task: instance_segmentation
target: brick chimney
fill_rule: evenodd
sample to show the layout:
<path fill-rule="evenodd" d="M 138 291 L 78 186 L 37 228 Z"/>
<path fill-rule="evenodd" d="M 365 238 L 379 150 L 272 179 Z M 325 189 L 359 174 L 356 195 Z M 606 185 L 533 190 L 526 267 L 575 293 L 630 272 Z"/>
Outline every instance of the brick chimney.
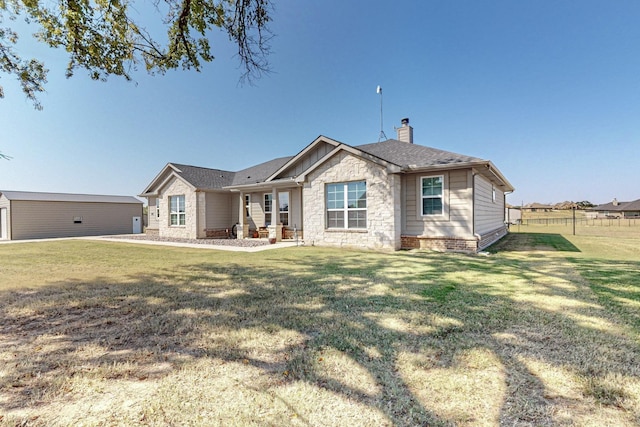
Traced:
<path fill-rule="evenodd" d="M 403 118 L 401 121 L 401 127 L 396 128 L 397 134 L 397 140 L 408 143 L 413 144 L 413 128 L 409 124 L 409 118 Z"/>

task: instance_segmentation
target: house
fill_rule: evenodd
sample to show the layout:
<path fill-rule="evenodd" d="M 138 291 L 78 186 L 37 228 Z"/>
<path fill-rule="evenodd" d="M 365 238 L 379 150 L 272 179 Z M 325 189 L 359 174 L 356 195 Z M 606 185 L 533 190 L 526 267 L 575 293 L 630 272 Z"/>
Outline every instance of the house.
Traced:
<path fill-rule="evenodd" d="M 629 202 L 620 202 L 614 198 L 612 202 L 596 206 L 590 209 L 590 217 L 601 218 L 603 217 L 608 218 L 636 218 L 640 217 L 640 199 Z"/>
<path fill-rule="evenodd" d="M 523 210 L 527 210 L 531 212 L 551 212 L 554 208 L 553 206 L 535 202 L 533 203 L 528 204 L 521 208 Z"/>
<path fill-rule="evenodd" d="M 479 251 L 507 234 L 505 222 L 505 194 L 515 189 L 490 161 L 419 145 L 413 143 L 413 131 L 408 119 L 403 119 L 397 138 L 371 144 L 352 146 L 321 135 L 294 156 L 279 158 L 236 172 L 170 163 L 165 166 L 139 196 L 149 199 L 148 233 L 183 238 L 225 237 L 235 230 L 239 238 L 251 237 L 258 230 L 262 229 L 278 241 L 296 236 L 311 245 L 389 249 L 414 248 L 431 248 L 441 250 Z"/>
<path fill-rule="evenodd" d="M 13 191 L 0 191 L 0 240 L 18 240 L 48 238 L 141 233 L 142 225 L 143 203 L 134 197 L 128 196 L 117 196 L 53 193 Z"/>

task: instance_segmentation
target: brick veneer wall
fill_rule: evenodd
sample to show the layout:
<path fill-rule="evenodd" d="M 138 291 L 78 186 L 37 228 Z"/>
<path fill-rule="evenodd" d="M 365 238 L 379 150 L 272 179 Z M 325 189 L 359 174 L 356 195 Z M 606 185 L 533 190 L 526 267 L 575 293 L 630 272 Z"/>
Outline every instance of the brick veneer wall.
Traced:
<path fill-rule="evenodd" d="M 441 251 L 449 251 L 472 252 L 477 251 L 477 239 L 467 239 L 451 237 L 432 237 L 410 236 L 402 235 L 402 249 L 429 249 Z"/>
<path fill-rule="evenodd" d="M 429 249 L 443 251 L 477 252 L 487 247 L 496 242 L 506 235 L 508 231 L 506 226 L 505 226 L 485 234 L 478 239 L 468 239 L 449 237 L 436 237 L 414 236 L 403 235 L 401 238 L 402 245 L 402 249 Z"/>
<path fill-rule="evenodd" d="M 228 229 L 205 229 L 205 237 L 208 238 L 223 239 L 227 239 L 230 237 L 231 229 L 226 228 Z"/>

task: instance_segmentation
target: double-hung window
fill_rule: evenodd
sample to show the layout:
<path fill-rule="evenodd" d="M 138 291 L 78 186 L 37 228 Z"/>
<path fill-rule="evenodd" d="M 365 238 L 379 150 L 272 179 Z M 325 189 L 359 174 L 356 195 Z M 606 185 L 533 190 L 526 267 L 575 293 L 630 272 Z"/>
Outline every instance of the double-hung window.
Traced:
<path fill-rule="evenodd" d="M 276 217 L 279 222 L 285 226 L 289 224 L 289 192 L 279 192 L 277 198 L 278 196 L 278 205 L 279 215 Z M 265 221 L 265 225 L 271 225 L 272 220 L 273 206 L 273 202 L 272 204 L 273 197 L 272 193 L 264 194 L 264 205 Z"/>
<path fill-rule="evenodd" d="M 272 200 L 272 193 L 268 193 L 264 195 L 264 204 L 265 224 L 266 226 L 271 225 Z"/>
<path fill-rule="evenodd" d="M 184 226 L 186 221 L 185 198 L 184 194 L 177 196 L 170 196 L 170 226 Z"/>
<path fill-rule="evenodd" d="M 289 226 L 289 192 L 279 192 L 278 195 L 279 221 L 285 226 Z"/>
<path fill-rule="evenodd" d="M 250 213 L 251 202 L 250 199 L 250 194 L 246 194 L 245 197 L 245 217 L 248 218 L 251 216 Z"/>
<path fill-rule="evenodd" d="M 444 176 L 440 175 L 439 176 L 421 177 L 421 196 L 422 208 L 421 212 L 423 216 L 436 216 L 443 215 L 443 203 L 444 181 Z"/>
<path fill-rule="evenodd" d="M 367 215 L 366 182 L 361 181 L 359 182 L 339 183 L 327 184 L 326 191 L 327 199 L 326 203 L 327 211 L 327 228 L 358 229 L 366 229 L 367 225 Z"/>

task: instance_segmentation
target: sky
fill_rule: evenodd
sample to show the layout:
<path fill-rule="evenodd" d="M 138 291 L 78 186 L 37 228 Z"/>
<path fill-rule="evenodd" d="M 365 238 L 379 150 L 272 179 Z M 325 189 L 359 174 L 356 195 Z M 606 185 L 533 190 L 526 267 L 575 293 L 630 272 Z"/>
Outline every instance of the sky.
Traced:
<path fill-rule="evenodd" d="M 28 28 L 21 33 L 20 54 L 43 60 L 50 71 L 40 112 L 24 97 L 13 77 L 0 73 L 5 98 L 0 100 L 0 151 L 13 158 L 0 161 L 0 190 L 122 195 L 139 195 L 168 162 L 236 171 L 278 157 L 296 154 L 321 134 L 354 146 L 378 141 L 381 129 L 379 84 L 382 88 L 383 132 L 393 139 L 402 118 L 409 117 L 417 144 L 491 160 L 516 189 L 506 200 L 513 205 L 587 200 L 595 204 L 639 199 L 640 113 L 640 3 L 636 0 L 538 0 L 534 1 L 422 0 L 411 1 L 343 0 L 274 0 L 270 62 L 272 72 L 251 85 L 238 83 L 242 72 L 233 45 L 222 32 L 213 32 L 211 45 L 215 60 L 205 64 L 201 72 L 179 70 L 151 77 L 142 69 L 133 74 L 134 83 L 114 76 L 106 82 L 94 82 L 80 69 L 70 79 L 65 78 L 66 54 L 31 41 Z"/>

